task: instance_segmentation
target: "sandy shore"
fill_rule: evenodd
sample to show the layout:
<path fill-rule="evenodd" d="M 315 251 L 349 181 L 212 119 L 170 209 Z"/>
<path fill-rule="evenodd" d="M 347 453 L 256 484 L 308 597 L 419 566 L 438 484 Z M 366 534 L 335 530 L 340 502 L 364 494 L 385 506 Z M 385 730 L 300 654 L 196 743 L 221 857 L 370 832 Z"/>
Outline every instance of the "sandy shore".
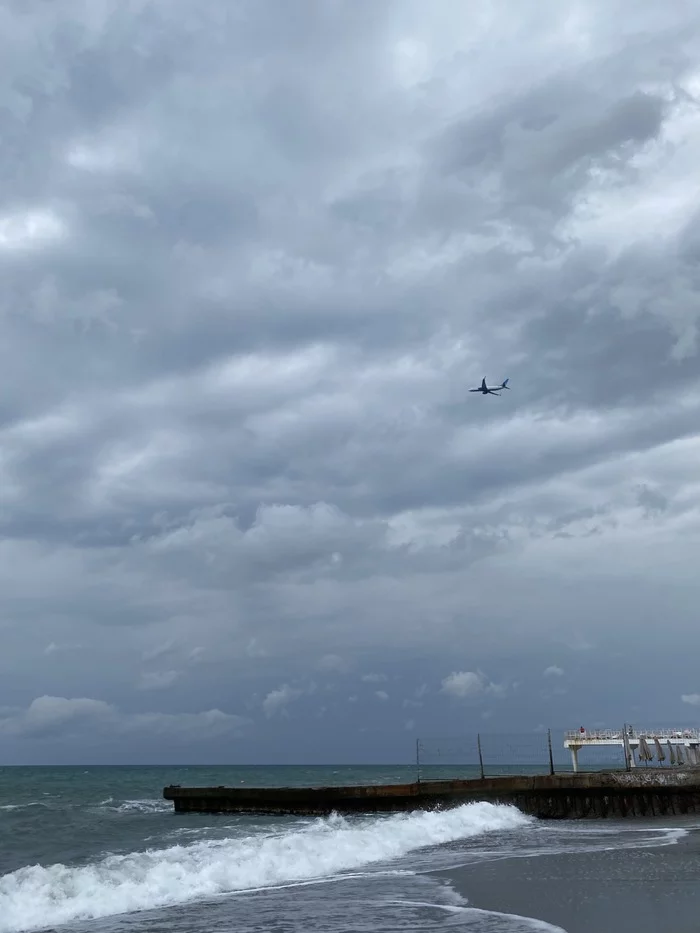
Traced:
<path fill-rule="evenodd" d="M 563 928 L 568 933 L 692 933 L 700 933 L 700 830 L 694 829 L 677 843 L 663 847 L 502 859 L 441 872 L 449 877 L 454 887 L 475 907 L 537 918 Z"/>

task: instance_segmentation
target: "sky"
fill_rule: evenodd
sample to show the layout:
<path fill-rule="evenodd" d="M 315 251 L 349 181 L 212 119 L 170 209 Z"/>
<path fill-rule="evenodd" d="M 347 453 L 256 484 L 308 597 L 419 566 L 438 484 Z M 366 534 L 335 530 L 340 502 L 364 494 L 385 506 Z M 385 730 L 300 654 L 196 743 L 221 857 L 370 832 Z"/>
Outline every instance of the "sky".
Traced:
<path fill-rule="evenodd" d="M 0 763 L 349 762 L 411 761 L 417 738 L 488 733 L 536 734 L 587 725 L 695 723 L 700 717 L 700 344 L 700 10 L 695 0 L 472 0 L 301 0 L 8 0 L 0 18 Z M 512 386 L 499 397 L 468 393 L 483 379 Z"/>

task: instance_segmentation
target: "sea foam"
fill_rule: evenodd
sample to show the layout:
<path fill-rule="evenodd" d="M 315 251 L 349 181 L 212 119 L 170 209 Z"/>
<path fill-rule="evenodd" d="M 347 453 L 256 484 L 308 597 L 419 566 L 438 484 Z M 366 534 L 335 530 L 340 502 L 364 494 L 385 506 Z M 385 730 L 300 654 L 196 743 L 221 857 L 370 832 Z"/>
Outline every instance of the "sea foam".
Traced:
<path fill-rule="evenodd" d="M 187 845 L 109 856 L 86 866 L 57 865 L 27 867 L 0 877 L 0 933 L 18 933 L 147 909 L 159 908 L 244 891 L 329 878 L 394 860 L 422 848 L 501 831 L 509 831 L 528 824 L 530 819 L 511 806 L 474 803 L 439 812 L 415 812 L 410 814 L 352 820 L 336 816 L 277 833 L 197 842 Z"/>

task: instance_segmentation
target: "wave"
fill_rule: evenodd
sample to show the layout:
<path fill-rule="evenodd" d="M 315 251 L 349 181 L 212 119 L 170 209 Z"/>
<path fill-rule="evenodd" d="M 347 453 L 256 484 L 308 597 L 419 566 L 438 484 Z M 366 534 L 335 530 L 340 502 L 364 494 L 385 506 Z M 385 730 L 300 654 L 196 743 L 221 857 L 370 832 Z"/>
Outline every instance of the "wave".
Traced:
<path fill-rule="evenodd" d="M 0 811 L 11 811 L 25 809 L 33 807 L 42 806 L 48 806 L 42 802 L 36 801 L 29 802 L 20 804 L 8 804 L 0 805 Z"/>
<path fill-rule="evenodd" d="M 430 902 L 405 900 L 394 903 L 410 907 L 425 907 L 444 911 L 450 913 L 460 914 L 463 921 L 462 928 L 473 929 L 477 930 L 481 933 L 568 933 L 563 928 L 538 919 L 515 914 L 474 908 L 467 905 L 434 903 Z"/>
<path fill-rule="evenodd" d="M 172 813 L 172 803 L 161 799 L 146 799 L 126 800 L 119 804 L 115 803 L 112 797 L 98 804 L 100 808 L 122 813 L 136 812 L 141 813 Z"/>
<path fill-rule="evenodd" d="M 475 863 L 491 862 L 512 859 L 615 851 L 660 848 L 675 845 L 693 829 L 700 828 L 693 824 L 683 827 L 622 826 L 618 825 L 605 827 L 599 824 L 586 828 L 578 823 L 549 821 L 535 821 L 530 826 L 527 835 L 520 835 L 515 846 L 505 837 L 496 838 L 491 845 L 488 838 L 481 843 L 462 849 L 447 848 L 440 852 L 428 855 L 414 854 L 411 859 L 411 869 L 414 874 L 432 873 L 436 870 L 459 869 Z"/>
<path fill-rule="evenodd" d="M 172 804 L 159 798 L 126 800 L 119 803 L 112 798 L 108 798 L 96 804 L 89 804 L 88 808 L 94 810 L 105 810 L 120 813 L 172 813 Z M 56 805 L 49 800 L 41 800 L 22 803 L 0 805 L 0 811 L 14 811 L 37 807 L 48 809 L 80 809 L 82 804 L 68 802 Z"/>
<path fill-rule="evenodd" d="M 511 806 L 474 803 L 441 812 L 421 812 L 351 821 L 339 816 L 316 820 L 305 826 L 273 835 L 230 838 L 110 856 L 89 865 L 72 867 L 61 864 L 26 867 L 0 878 L 0 933 L 24 933 L 62 924 L 181 904 L 210 897 L 327 878 L 399 858 L 419 849 L 500 831 L 510 831 L 529 824 L 533 821 Z"/>

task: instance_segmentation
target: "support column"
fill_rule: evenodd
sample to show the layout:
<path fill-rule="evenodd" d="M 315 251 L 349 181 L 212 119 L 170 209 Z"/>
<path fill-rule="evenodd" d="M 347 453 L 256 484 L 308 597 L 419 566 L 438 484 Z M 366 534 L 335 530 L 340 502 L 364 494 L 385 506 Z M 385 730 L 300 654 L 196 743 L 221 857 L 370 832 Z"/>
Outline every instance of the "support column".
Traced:
<path fill-rule="evenodd" d="M 574 773 L 578 773 L 578 753 L 581 746 L 570 746 L 571 757 L 572 759 L 572 764 Z"/>
<path fill-rule="evenodd" d="M 623 755 L 624 753 L 626 771 L 631 771 L 631 752 L 629 742 L 629 728 L 626 722 L 623 726 L 622 734 L 623 746 Z"/>

